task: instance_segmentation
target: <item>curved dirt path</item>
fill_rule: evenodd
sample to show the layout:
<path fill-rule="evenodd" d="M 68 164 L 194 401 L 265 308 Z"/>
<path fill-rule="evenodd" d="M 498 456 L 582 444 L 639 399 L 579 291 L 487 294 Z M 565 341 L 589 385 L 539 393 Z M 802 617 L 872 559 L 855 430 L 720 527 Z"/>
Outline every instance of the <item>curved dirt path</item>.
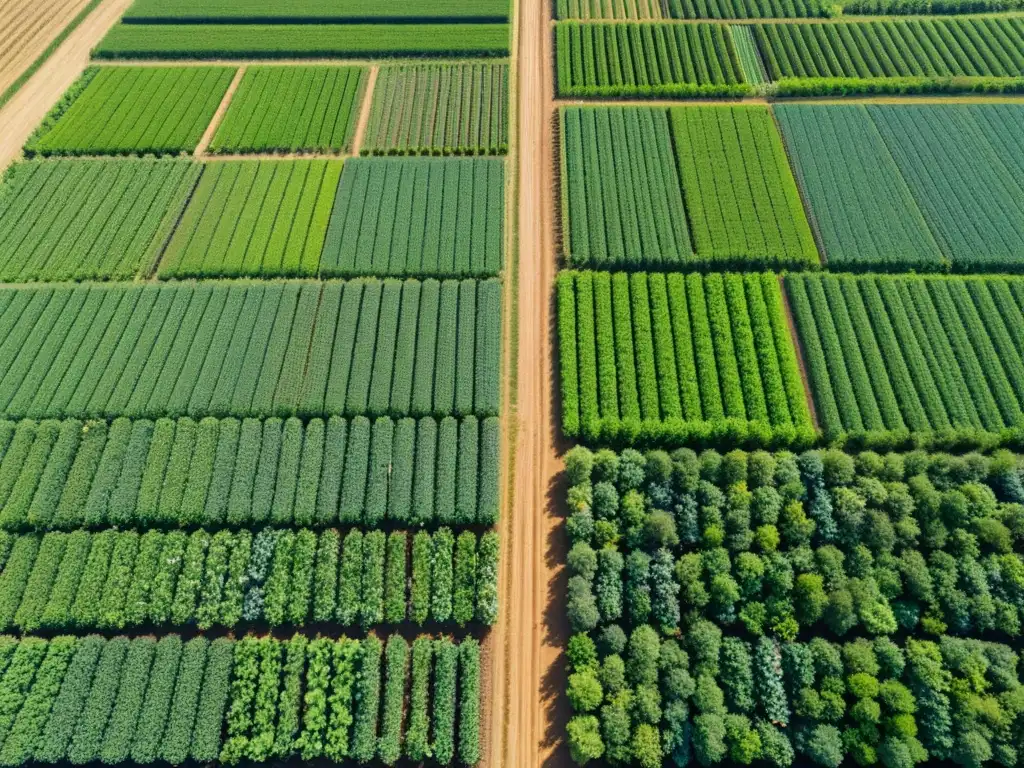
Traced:
<path fill-rule="evenodd" d="M 0 112 L 0 170 L 19 157 L 26 140 L 67 88 L 72 84 L 89 62 L 91 50 L 120 18 L 133 0 L 104 0 L 71 34 L 42 66 L 15 94 Z"/>

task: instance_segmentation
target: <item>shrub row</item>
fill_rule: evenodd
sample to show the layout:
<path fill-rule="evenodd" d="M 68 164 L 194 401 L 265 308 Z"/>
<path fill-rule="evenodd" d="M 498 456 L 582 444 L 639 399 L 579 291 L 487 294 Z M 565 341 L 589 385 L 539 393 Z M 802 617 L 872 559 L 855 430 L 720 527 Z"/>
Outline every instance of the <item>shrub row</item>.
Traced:
<path fill-rule="evenodd" d="M 344 536 L 334 528 L 326 531 L 265 529 L 254 535 L 248 531 L 142 533 L 115 531 L 0 535 L 0 630 L 122 629 L 131 626 L 196 624 L 200 629 L 262 621 L 272 625 L 331 622 L 366 627 L 379 624 L 442 622 L 493 624 L 497 617 L 498 539 L 493 531 L 478 536 L 468 530 L 457 537 L 445 527 L 433 534 L 350 530 Z"/>

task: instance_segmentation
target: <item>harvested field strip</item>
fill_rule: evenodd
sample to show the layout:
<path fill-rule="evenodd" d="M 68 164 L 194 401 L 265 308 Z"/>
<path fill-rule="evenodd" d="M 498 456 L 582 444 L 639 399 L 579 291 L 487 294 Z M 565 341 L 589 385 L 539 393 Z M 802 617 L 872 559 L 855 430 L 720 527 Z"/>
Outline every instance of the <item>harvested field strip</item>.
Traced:
<path fill-rule="evenodd" d="M 503 160 L 477 158 L 367 159 L 346 160 L 326 237 L 320 269 L 322 275 L 397 275 L 454 277 L 495 275 L 501 270 L 504 239 L 504 169 Z"/>
<path fill-rule="evenodd" d="M 201 167 L 185 160 L 128 159 L 124 160 L 35 160 L 13 166 L 0 190 L 0 280 L 7 282 L 131 279 L 148 269 L 164 244 L 198 178 Z"/>
<path fill-rule="evenodd" d="M 68 286 L 0 289 L 0 413 L 9 417 L 102 417 L 322 415 L 496 415 L 498 407 L 501 329 L 500 284 L 496 281 L 389 281 L 360 280 L 343 283 L 226 283 Z"/>
<path fill-rule="evenodd" d="M 361 153 L 378 155 L 503 154 L 508 151 L 508 129 L 509 69 L 507 64 L 457 64 L 453 65 L 400 65 L 381 68 L 374 93 L 373 106 Z"/>
<path fill-rule="evenodd" d="M 499 431 L 497 417 L 399 419 L 333 416 L 325 420 L 230 418 L 132 420 L 121 417 L 110 422 L 74 420 L 0 421 L 0 527 L 12 531 L 72 530 L 78 528 L 230 528 L 297 525 L 318 528 L 340 525 L 399 526 L 492 525 L 498 517 Z"/>
<path fill-rule="evenodd" d="M 282 161 L 251 161 L 207 163 L 195 193 L 167 247 L 158 272 L 160 278 L 264 276 L 316 276 L 338 183 L 342 171 L 342 161 L 312 160 Z"/>
<path fill-rule="evenodd" d="M 90 0 L 48 0 L 42 3 L 35 0 L 13 0 L 4 4 L 3 15 L 0 19 L 0 35 L 6 44 L 0 54 L 0 94 L 7 92 L 62 33 L 65 28 L 81 13 L 89 9 Z"/>
<path fill-rule="evenodd" d="M 509 28 L 507 24 L 427 24 L 405 25 L 373 24 L 297 24 L 293 25 L 253 24 L 224 25 L 216 24 L 122 24 L 113 28 L 96 49 L 95 56 L 101 59 L 142 59 L 299 58 L 388 58 L 402 56 L 506 56 L 509 51 Z"/>
<path fill-rule="evenodd" d="M 867 443 L 927 438 L 952 445 L 975 445 L 1013 436 L 1024 426 L 1024 360 L 1019 335 L 1022 326 L 1024 286 L 1020 279 L 871 276 L 789 276 L 786 285 L 804 352 L 819 419 L 827 437 Z"/>
<path fill-rule="evenodd" d="M 783 313 L 779 284 L 773 274 L 722 275 L 582 272 L 565 271 L 558 277 L 558 297 L 564 433 L 588 440 L 669 443 L 731 439 L 771 445 L 813 441 L 814 434 L 793 346 Z"/>
<path fill-rule="evenodd" d="M 348 150 L 358 108 L 357 98 L 364 69 L 355 67 L 251 67 L 247 68 L 231 104 L 210 145 L 212 153 L 238 153 L 299 152 L 336 153 Z"/>
<path fill-rule="evenodd" d="M 81 90 L 73 86 L 74 98 L 70 105 L 58 104 L 58 116 L 45 122 L 43 128 L 27 145 L 26 152 L 49 155 L 132 154 L 172 154 L 194 150 L 218 107 L 234 75 L 235 69 L 224 67 L 110 67 L 86 72 L 88 84 Z"/>

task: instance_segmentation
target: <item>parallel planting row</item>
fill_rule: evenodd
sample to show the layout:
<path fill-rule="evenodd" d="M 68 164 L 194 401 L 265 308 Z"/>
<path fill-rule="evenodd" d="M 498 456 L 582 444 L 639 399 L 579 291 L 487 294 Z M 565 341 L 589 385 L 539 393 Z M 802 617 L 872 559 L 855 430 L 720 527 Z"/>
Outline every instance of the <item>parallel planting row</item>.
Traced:
<path fill-rule="evenodd" d="M 359 281 L 343 283 L 226 283 L 15 288 L 0 291 L 0 411 L 8 417 L 214 415 L 255 416 L 280 415 L 496 415 L 498 408 L 501 331 L 501 291 L 497 281 Z"/>
<path fill-rule="evenodd" d="M 498 539 L 494 531 L 479 536 L 466 530 L 456 538 L 449 528 L 440 528 L 435 534 L 352 530 L 344 535 L 334 528 L 325 531 L 266 529 L 260 531 L 130 532 L 117 531 L 0 535 L 0 553 L 5 561 L 0 576 L 0 629 L 18 631 L 112 629 L 143 626 L 195 625 L 202 629 L 258 622 L 272 626 L 328 623 L 369 628 L 380 624 L 470 622 L 492 624 L 497 618 Z"/>
<path fill-rule="evenodd" d="M 324 527 L 335 525 L 403 525 L 414 526 L 495 524 L 498 514 L 499 434 L 497 418 L 432 419 L 344 418 L 336 416 L 323 420 L 207 418 L 197 422 L 189 418 L 132 421 L 121 416 L 112 422 L 48 421 L 0 422 L 0 528 L 7 530 L 72 530 L 78 528 L 253 527 L 267 524 Z"/>

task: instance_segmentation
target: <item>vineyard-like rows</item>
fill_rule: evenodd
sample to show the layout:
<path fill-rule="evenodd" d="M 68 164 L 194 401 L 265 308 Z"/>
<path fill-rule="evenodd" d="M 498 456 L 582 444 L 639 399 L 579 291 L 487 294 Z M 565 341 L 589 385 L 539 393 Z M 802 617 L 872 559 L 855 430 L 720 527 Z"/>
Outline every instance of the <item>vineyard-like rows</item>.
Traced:
<path fill-rule="evenodd" d="M 814 434 L 776 276 L 770 274 L 724 275 L 562 272 L 557 280 L 564 433 L 590 440 L 680 443 L 685 441 L 744 440 L 767 445 L 813 440 Z"/>
<path fill-rule="evenodd" d="M 469 21 L 479 20 L 504 21 L 509 17 L 509 0 L 407 0 L 398 7 L 361 0 L 293 0 L 286 5 L 269 5 L 261 0 L 136 0 L 124 15 L 124 22 L 133 24 L 171 21 L 182 23 L 213 21 L 220 23 L 270 22 L 285 23 L 300 21 L 319 23 L 374 19 L 396 23 L 446 19 Z"/>
<path fill-rule="evenodd" d="M 179 160 L 102 160 L 29 161 L 12 166 L 0 191 L 0 279 L 11 283 L 39 280 L 130 279 L 152 267 L 198 178 L 198 166 Z"/>
<path fill-rule="evenodd" d="M 282 161 L 206 162 L 200 180 L 161 260 L 158 273 L 161 278 L 223 276 L 311 276 L 317 273 L 335 195 L 342 172 L 342 161 L 312 160 Z"/>
<path fill-rule="evenodd" d="M 507 56 L 509 51 L 509 26 L 503 23 L 473 24 L 243 24 L 178 24 L 174 23 L 132 24 L 123 23 L 113 27 L 93 52 L 96 57 L 102 59 L 337 58 L 428 56 L 440 57 Z"/>
<path fill-rule="evenodd" d="M 498 514 L 499 432 L 497 418 L 400 419 L 355 417 L 349 421 L 335 415 L 327 419 L 236 419 L 230 418 L 130 420 L 121 416 L 110 423 L 67 420 L 0 422 L 0 528 L 11 530 L 70 530 L 81 527 L 243 527 L 269 524 L 323 527 L 334 525 L 443 525 L 495 524 Z"/>
<path fill-rule="evenodd" d="M 388 639 L 386 650 L 375 635 L 362 640 L 311 638 L 298 634 L 288 640 L 247 636 L 240 639 L 196 637 L 184 643 L 179 636 L 127 638 L 75 637 L 0 639 L 0 686 L 6 694 L 0 762 L 11 767 L 28 763 L 150 763 L 157 760 L 176 765 L 189 761 L 235 763 L 246 760 L 328 757 L 338 763 L 350 757 L 364 764 L 377 757 L 391 765 L 403 754 L 417 759 L 431 751 L 438 764 L 475 763 L 479 753 L 479 718 L 480 662 L 478 641 L 418 638 L 410 644 L 397 634 Z"/>
<path fill-rule="evenodd" d="M 965 445 L 994 442 L 1003 429 L 1024 427 L 1024 362 L 1021 332 L 1024 327 L 1024 283 L 1015 279 L 991 279 L 824 276 L 818 277 L 792 275 L 785 279 L 807 365 L 818 417 L 827 436 L 882 443 L 904 440 L 910 435 Z"/>
<path fill-rule="evenodd" d="M 335 623 L 367 629 L 380 624 L 443 622 L 492 624 L 497 618 L 498 534 L 463 532 L 456 538 L 449 528 L 440 528 L 435 534 L 352 530 L 343 536 L 336 528 L 325 531 L 266 529 L 260 531 L 130 532 L 108 529 L 94 534 L 84 530 L 20 535 L 0 534 L 0 554 L 5 562 L 0 577 L 0 628 L 6 631 L 117 629 L 142 626 L 234 626 L 243 622 L 265 622 L 272 626 Z"/>
<path fill-rule="evenodd" d="M 107 67 L 90 69 L 28 143 L 25 151 L 45 155 L 141 154 L 172 154 L 195 149 L 227 90 L 236 70 L 224 67 Z"/>
<path fill-rule="evenodd" d="M 358 96 L 364 69 L 356 67 L 251 67 L 246 70 L 228 109 L 210 145 L 212 152 L 340 152 L 348 149 L 354 113 L 358 110 Z"/>
<path fill-rule="evenodd" d="M 320 266 L 321 274 L 343 276 L 372 274 L 456 277 L 494 275 L 501 271 L 504 234 L 504 161 L 480 158 L 409 159 L 358 158 L 346 162 L 331 215 Z"/>
<path fill-rule="evenodd" d="M 561 96 L 598 97 L 632 96 L 651 97 L 677 97 L 723 95 L 742 95 L 751 89 L 744 83 L 741 67 L 727 29 L 724 25 L 612 24 L 583 24 L 566 22 L 556 25 L 557 90 Z"/>
<path fill-rule="evenodd" d="M 237 416 L 355 414 L 426 415 L 497 415 L 501 340 L 500 287 L 498 281 L 360 281 L 342 283 L 194 284 L 17 288 L 0 289 L 0 412 L 9 417 L 91 416 L 232 415 Z"/>
<path fill-rule="evenodd" d="M 505 154 L 508 149 L 508 130 L 509 68 L 507 64 L 399 65 L 381 68 L 375 87 L 371 113 L 361 152 L 374 155 Z"/>
<path fill-rule="evenodd" d="M 755 26 L 755 36 L 769 74 L 774 81 L 783 78 L 812 78 L 941 77 L 966 76 L 1020 77 L 1024 68 L 1024 19 L 981 17 L 854 23 L 799 24 L 768 24 Z"/>
<path fill-rule="evenodd" d="M 634 766 L 654 766 L 692 755 L 700 765 L 864 765 L 1014 764 L 1020 739 L 1001 724 L 1019 721 L 1021 686 L 1016 647 L 970 638 L 985 633 L 1019 636 L 1022 616 L 1020 506 L 1024 499 L 1020 459 L 1011 455 L 845 454 L 835 451 L 792 453 L 694 451 L 595 453 L 577 447 L 567 455 L 569 535 L 567 617 L 573 635 L 568 646 L 568 699 L 575 712 L 567 727 L 571 752 L 579 764 L 597 756 Z"/>
<path fill-rule="evenodd" d="M 671 18 L 678 19 L 731 19 L 829 16 L 830 9 L 819 0 L 557 0 L 558 19 L 639 20 Z"/>
<path fill-rule="evenodd" d="M 576 266 L 664 266 L 684 264 L 692 260 L 692 247 L 666 110 L 597 107 L 562 109 L 563 162 L 562 183 L 562 209 L 565 257 Z"/>
<path fill-rule="evenodd" d="M 775 108 L 830 263 L 846 269 L 886 269 L 1021 270 L 1024 266 L 1024 152 L 1014 137 L 1024 124 L 1024 111 L 1017 105 L 829 106 L 780 106 Z"/>

